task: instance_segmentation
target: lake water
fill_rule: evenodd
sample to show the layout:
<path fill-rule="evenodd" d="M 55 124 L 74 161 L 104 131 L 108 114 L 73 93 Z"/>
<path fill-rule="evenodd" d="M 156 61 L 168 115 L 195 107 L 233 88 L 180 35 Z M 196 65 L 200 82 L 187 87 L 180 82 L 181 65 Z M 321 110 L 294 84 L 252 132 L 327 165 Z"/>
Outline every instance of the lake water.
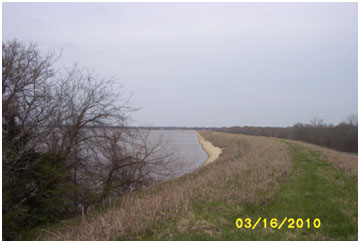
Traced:
<path fill-rule="evenodd" d="M 199 141 L 196 131 L 186 130 L 159 130 L 137 129 L 130 129 L 122 134 L 121 130 L 113 129 L 114 134 L 120 132 L 120 136 L 112 136 L 122 138 L 117 142 L 119 146 L 115 150 L 120 150 L 123 157 L 127 154 L 136 157 L 139 161 L 146 160 L 145 166 L 140 168 L 142 173 L 157 181 L 161 181 L 177 177 L 187 173 L 191 172 L 199 167 L 205 162 L 208 157 L 207 153 L 203 149 Z M 94 165 L 94 170 L 99 171 L 97 163 L 101 163 L 110 168 L 112 166 L 110 161 L 99 151 L 97 151 L 97 156 L 90 156 L 94 161 L 89 163 L 89 168 Z M 104 170 L 105 175 L 109 170 Z"/>
<path fill-rule="evenodd" d="M 185 130 L 150 130 L 150 139 L 156 141 L 161 137 L 166 143 L 167 150 L 173 152 L 173 155 L 176 159 L 175 163 L 172 166 L 173 171 L 175 171 L 171 177 L 176 177 L 190 172 L 201 166 L 205 162 L 208 157 L 207 153 L 203 150 L 195 131 Z"/>

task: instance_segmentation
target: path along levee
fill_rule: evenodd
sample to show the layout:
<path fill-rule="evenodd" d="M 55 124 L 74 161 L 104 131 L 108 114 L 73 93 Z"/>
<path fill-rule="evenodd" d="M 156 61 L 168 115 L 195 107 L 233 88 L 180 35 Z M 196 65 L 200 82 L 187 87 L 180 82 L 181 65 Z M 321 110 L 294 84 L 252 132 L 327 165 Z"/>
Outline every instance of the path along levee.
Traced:
<path fill-rule="evenodd" d="M 200 132 L 196 132 L 200 143 L 204 151 L 208 154 L 208 158 L 207 159 L 203 164 L 202 166 L 205 166 L 215 161 L 219 156 L 222 152 L 222 149 L 213 145 L 210 141 L 207 140 L 198 133 Z"/>

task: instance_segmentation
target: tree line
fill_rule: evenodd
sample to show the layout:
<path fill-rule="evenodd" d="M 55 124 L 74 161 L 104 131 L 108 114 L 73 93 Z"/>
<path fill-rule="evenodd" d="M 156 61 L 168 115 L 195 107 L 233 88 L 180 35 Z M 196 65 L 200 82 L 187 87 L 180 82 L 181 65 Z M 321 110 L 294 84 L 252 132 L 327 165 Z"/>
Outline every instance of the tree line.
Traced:
<path fill-rule="evenodd" d="M 43 54 L 36 44 L 11 40 L 2 44 L 2 191 L 3 240 L 19 239 L 20 233 L 26 229 L 68 218 L 86 212 L 92 207 L 99 207 L 113 195 L 122 195 L 153 183 L 157 180 L 155 174 L 168 173 L 166 169 L 174 158 L 164 149 L 165 143 L 161 139 L 149 141 L 149 132 L 141 129 L 128 129 L 127 122 L 132 111 L 137 110 L 129 105 L 129 98 L 123 93 L 123 85 L 113 78 L 104 78 L 91 71 L 81 68 L 76 64 L 70 68 L 55 68 L 55 63 L 60 57 L 53 52 Z"/>
<path fill-rule="evenodd" d="M 318 145 L 345 152 L 358 153 L 358 122 L 357 115 L 351 114 L 342 122 L 337 125 L 327 124 L 320 118 L 314 118 L 307 124 L 297 123 L 291 127 L 256 127 L 245 126 L 243 127 L 237 126 L 226 128 L 226 127 L 214 129 L 221 132 L 238 133 L 248 135 L 262 136 L 282 138 L 302 141 Z"/>

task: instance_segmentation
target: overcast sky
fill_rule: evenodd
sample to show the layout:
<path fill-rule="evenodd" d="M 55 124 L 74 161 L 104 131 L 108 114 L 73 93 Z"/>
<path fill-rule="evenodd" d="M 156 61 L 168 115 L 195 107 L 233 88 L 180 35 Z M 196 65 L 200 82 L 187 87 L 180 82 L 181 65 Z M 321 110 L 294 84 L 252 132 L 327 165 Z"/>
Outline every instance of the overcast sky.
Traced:
<path fill-rule="evenodd" d="M 60 64 L 70 66 L 77 61 L 80 65 L 95 69 L 98 74 L 109 76 L 116 75 L 125 85 L 128 93 L 133 92 L 132 105 L 143 108 L 133 114 L 133 125 L 150 124 L 156 126 L 232 126 L 236 125 L 273 126 L 290 126 L 298 122 L 308 123 L 315 116 L 322 118 L 328 123 L 339 124 L 348 114 L 357 113 L 357 65 L 357 3 L 106 3 L 3 3 L 3 40 L 15 39 L 37 42 L 42 50 L 64 50 Z"/>

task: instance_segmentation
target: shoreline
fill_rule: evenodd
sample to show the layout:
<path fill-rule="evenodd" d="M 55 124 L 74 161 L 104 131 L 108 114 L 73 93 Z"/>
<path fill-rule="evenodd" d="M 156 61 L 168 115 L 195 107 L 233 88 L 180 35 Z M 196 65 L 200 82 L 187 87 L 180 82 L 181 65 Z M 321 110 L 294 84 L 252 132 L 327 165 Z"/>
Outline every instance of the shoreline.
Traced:
<path fill-rule="evenodd" d="M 208 154 L 208 158 L 206 160 L 201 166 L 205 166 L 213 162 L 219 157 L 222 152 L 222 149 L 213 145 L 211 142 L 202 137 L 198 131 L 196 131 L 198 138 L 199 142 L 201 145 L 204 151 Z"/>

